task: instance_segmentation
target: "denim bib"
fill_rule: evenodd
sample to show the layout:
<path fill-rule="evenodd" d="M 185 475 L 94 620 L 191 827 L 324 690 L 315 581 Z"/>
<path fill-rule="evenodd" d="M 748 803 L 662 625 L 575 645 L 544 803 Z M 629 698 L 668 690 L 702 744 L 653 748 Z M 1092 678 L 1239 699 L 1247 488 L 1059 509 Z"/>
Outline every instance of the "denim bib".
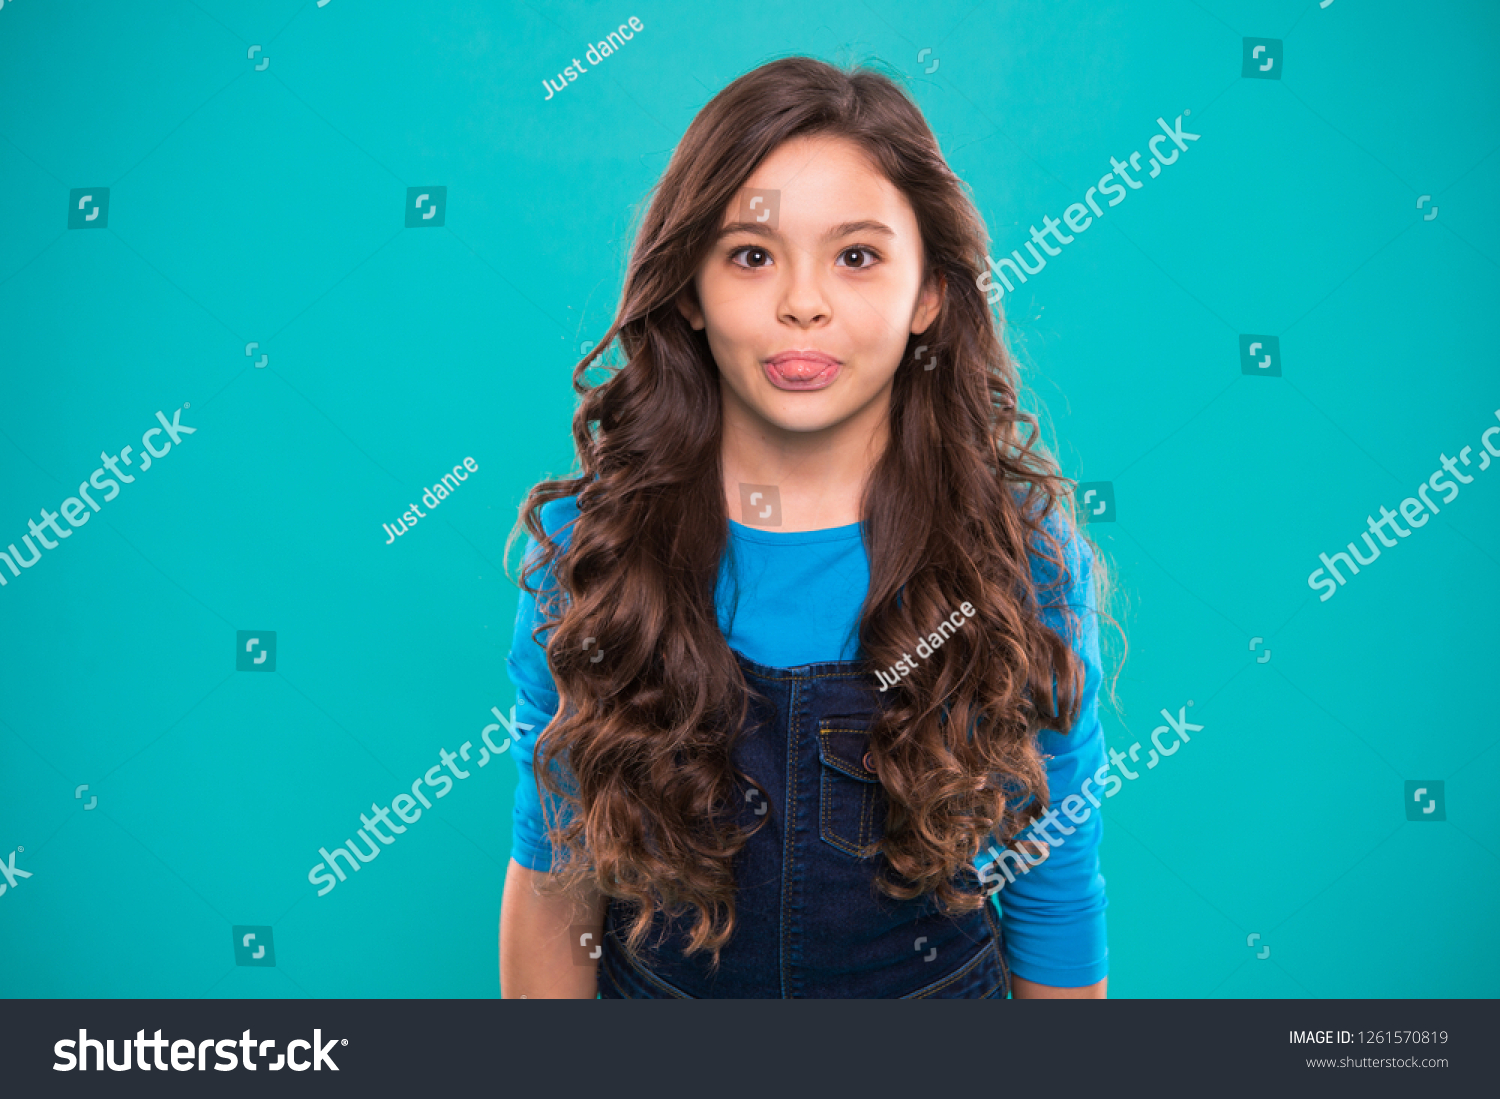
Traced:
<path fill-rule="evenodd" d="M 629 913 L 611 898 L 607 906 L 597 975 L 600 998 L 1007 998 L 1011 986 L 1001 930 L 992 902 L 959 917 L 940 914 L 931 894 L 901 902 L 878 892 L 874 886 L 887 799 L 868 757 L 868 734 L 880 710 L 877 682 L 857 661 L 820 662 L 785 669 L 761 665 L 733 649 L 747 680 L 767 701 L 750 696 L 750 720 L 733 748 L 732 763 L 740 777 L 738 821 L 746 830 L 765 820 L 735 860 L 736 928 L 722 951 L 718 972 L 709 974 L 707 952 L 685 957 L 689 917 L 669 920 L 659 911 L 639 955 L 630 956 L 623 947 Z M 970 865 L 954 882 L 976 891 L 978 875 Z"/>

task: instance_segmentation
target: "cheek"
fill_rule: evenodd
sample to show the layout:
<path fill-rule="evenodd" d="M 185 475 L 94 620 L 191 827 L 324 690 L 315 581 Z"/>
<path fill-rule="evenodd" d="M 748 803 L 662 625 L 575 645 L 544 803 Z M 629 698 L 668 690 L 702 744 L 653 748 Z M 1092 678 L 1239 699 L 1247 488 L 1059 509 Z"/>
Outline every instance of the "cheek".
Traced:
<path fill-rule="evenodd" d="M 870 280 L 862 285 L 845 287 L 834 303 L 837 311 L 845 321 L 852 338 L 862 345 L 873 349 L 888 346 L 893 342 L 903 342 L 908 332 L 917 294 L 902 281 L 893 278 L 886 280 Z"/>
<path fill-rule="evenodd" d="M 898 295 L 878 297 L 868 294 L 855 297 L 852 304 L 845 303 L 843 330 L 849 335 L 847 344 L 869 370 L 888 373 L 894 371 L 900 362 L 910 336 L 910 301 Z"/>
<path fill-rule="evenodd" d="M 715 287 L 705 286 L 704 313 L 710 344 L 717 356 L 741 357 L 754 354 L 761 345 L 764 329 L 774 321 L 774 309 L 765 303 L 758 294 L 746 287 Z"/>
<path fill-rule="evenodd" d="M 750 401 L 757 390 L 758 366 L 754 352 L 742 343 L 720 331 L 716 331 L 710 326 L 709 347 L 721 384 L 740 396 L 742 400 Z"/>

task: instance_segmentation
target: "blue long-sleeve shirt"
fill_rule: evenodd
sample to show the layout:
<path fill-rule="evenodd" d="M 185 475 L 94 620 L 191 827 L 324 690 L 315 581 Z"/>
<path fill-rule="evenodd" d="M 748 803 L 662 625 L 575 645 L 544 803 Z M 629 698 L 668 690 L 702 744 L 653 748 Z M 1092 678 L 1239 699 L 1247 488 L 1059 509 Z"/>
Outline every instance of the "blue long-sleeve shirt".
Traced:
<path fill-rule="evenodd" d="M 716 599 L 720 627 L 729 645 L 761 664 L 787 668 L 815 662 L 856 659 L 858 619 L 870 577 L 859 523 L 817 531 L 785 532 L 749 527 L 730 520 L 730 543 L 721 563 Z M 1048 986 L 1079 987 L 1095 983 L 1107 974 L 1105 880 L 1098 865 L 1101 814 L 1095 809 L 1056 844 L 1045 861 L 1008 881 L 997 895 L 1008 961 L 1014 975 Z M 1066 736 L 1048 729 L 1038 732 L 1039 749 L 1046 756 L 1051 805 L 1059 808 L 1069 794 L 1080 793 L 1085 779 L 1107 765 L 1096 697 L 1102 676 L 1092 580 L 1093 552 L 1084 540 L 1071 536 L 1063 543 L 1072 583 L 1040 594 L 1044 620 L 1070 643 L 1085 665 L 1086 679 L 1078 720 Z M 551 856 L 532 760 L 537 736 L 556 714 L 561 703 L 545 659 L 546 630 L 535 641 L 530 633 L 540 622 L 535 597 L 522 589 L 507 668 L 517 691 L 516 718 L 532 729 L 518 732 L 510 753 L 521 773 L 515 799 L 512 859 L 533 870 L 550 870 Z M 572 497 L 548 502 L 540 515 L 551 539 L 567 546 L 578 507 Z M 1039 585 L 1055 582 L 1057 568 L 1033 551 L 1031 572 Z M 1060 606 L 1068 603 L 1079 616 L 1078 629 L 1068 631 Z M 548 794 L 549 816 L 567 818 L 560 798 Z M 1063 538 L 1064 522 L 1055 513 L 1049 524 L 1054 537 Z M 537 574 L 532 583 L 553 591 L 551 572 Z M 974 860 L 980 870 L 994 860 L 987 850 Z M 527 537 L 527 562 L 539 552 L 535 540 Z"/>

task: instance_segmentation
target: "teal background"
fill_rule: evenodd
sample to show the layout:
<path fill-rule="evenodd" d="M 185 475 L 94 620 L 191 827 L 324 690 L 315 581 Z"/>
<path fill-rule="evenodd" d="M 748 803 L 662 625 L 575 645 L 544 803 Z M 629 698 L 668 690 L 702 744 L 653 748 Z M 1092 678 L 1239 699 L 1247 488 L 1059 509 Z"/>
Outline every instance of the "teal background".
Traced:
<path fill-rule="evenodd" d="M 1105 735 L 1122 752 L 1187 703 L 1202 733 L 1105 804 L 1113 997 L 1491 996 L 1500 972 L 1500 800 L 1495 799 L 1499 472 L 1488 473 L 1324 604 L 1305 583 L 1310 571 L 1496 421 L 1500 8 L 1476 2 L 1173 0 L 1147 3 L 573 3 L 11 0 L 0 8 L 0 550 L 164 412 L 197 429 L 38 564 L 0 589 L 0 855 L 31 874 L 0 897 L 0 995 L 51 997 L 497 996 L 497 933 L 516 769 L 507 756 L 473 771 L 376 860 L 320 898 L 307 872 L 359 823 L 515 701 L 504 671 L 516 602 L 503 547 L 529 485 L 570 470 L 571 367 L 609 322 L 643 200 L 695 112 L 734 76 L 787 53 L 882 63 L 903 74 L 1004 255 L 1157 132 L 1158 115 L 1201 135 L 1171 168 L 1113 208 L 1004 302 L 1013 346 L 1068 477 L 1113 484 L 1118 520 L 1089 528 L 1115 568 L 1129 653 Z M 633 14 L 646 29 L 546 103 L 541 82 Z M 393 546 L 381 528 L 465 456 L 479 471 Z M 1281 39 L 1284 80 L 1241 77 L 1245 37 Z M 275 631 L 275 672 L 235 671 L 237 630 Z M 407 187 L 445 186 L 443 227 L 403 228 Z M 1278 336 L 1282 377 L 1241 374 L 1240 334 Z M 1403 803 L 1409 780 L 1443 780 L 1446 820 L 1408 821 Z M 67 229 L 72 189 L 109 187 L 107 227 Z M 236 965 L 235 926 L 273 928 L 275 965 Z"/>

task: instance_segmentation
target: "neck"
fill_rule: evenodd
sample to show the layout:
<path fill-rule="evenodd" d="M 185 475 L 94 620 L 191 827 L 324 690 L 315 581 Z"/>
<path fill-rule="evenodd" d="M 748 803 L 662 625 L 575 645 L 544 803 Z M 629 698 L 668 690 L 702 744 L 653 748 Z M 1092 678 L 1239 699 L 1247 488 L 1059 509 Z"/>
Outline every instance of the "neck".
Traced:
<path fill-rule="evenodd" d="M 813 431 L 787 430 L 764 419 L 726 394 L 724 406 L 721 454 L 727 516 L 746 525 L 787 532 L 825 529 L 859 523 L 862 495 L 888 440 L 889 391 L 841 423 Z M 779 525 L 747 512 L 740 485 L 774 486 L 775 496 L 764 495 L 756 502 L 759 507 L 774 499 L 779 507 Z"/>

